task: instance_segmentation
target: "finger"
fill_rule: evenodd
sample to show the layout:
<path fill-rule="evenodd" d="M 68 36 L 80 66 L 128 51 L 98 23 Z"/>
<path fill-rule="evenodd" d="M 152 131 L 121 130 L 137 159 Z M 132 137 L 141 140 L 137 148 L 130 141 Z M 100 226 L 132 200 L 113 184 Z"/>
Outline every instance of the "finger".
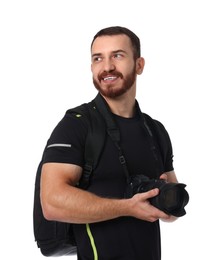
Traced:
<path fill-rule="evenodd" d="M 163 173 L 164 174 L 160 175 L 160 179 L 164 180 L 165 181 L 169 180 L 168 179 L 167 174 Z"/>
<path fill-rule="evenodd" d="M 142 199 L 146 200 L 147 199 L 157 196 L 159 193 L 159 189 L 157 188 L 150 190 L 146 192 L 142 193 L 141 194 Z"/>

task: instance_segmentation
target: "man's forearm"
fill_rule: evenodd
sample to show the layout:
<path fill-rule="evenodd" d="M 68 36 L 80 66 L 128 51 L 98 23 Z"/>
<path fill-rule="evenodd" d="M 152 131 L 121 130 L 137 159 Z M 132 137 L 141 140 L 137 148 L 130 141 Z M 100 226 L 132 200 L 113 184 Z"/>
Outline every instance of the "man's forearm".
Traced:
<path fill-rule="evenodd" d="M 77 188 L 71 187 L 67 187 L 62 193 L 58 193 L 56 197 L 51 199 L 44 202 L 42 199 L 42 204 L 44 215 L 48 220 L 52 220 L 73 223 L 90 223 L 108 220 L 123 216 L 128 214 L 128 201 L 124 199 L 114 199 L 102 198 L 91 193 Z"/>

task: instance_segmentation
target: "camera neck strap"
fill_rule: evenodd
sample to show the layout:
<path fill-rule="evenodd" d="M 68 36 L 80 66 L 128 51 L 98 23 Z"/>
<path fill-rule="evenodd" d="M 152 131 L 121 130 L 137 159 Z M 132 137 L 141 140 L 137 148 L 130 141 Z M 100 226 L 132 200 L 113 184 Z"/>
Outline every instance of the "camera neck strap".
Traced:
<path fill-rule="evenodd" d="M 94 100 L 97 108 L 100 113 L 104 119 L 106 123 L 107 128 L 107 132 L 110 137 L 115 145 L 118 151 L 119 159 L 120 162 L 124 171 L 126 178 L 128 184 L 130 180 L 130 175 L 126 162 L 126 160 L 120 145 L 120 133 L 119 129 L 109 108 L 109 107 L 103 97 L 102 97 L 99 92 L 98 94 Z M 160 171 L 158 156 L 159 155 L 155 144 L 153 134 L 143 114 L 140 109 L 138 102 L 136 100 L 136 111 L 140 116 L 142 124 L 150 139 L 150 144 L 152 151 L 152 153 L 155 158 L 156 166 L 159 175 Z"/>
<path fill-rule="evenodd" d="M 100 94 L 98 94 L 95 99 L 95 103 L 98 108 L 99 111 L 103 117 L 106 123 L 107 128 L 107 132 L 110 137 L 115 145 L 118 151 L 119 161 L 121 164 L 124 171 L 126 177 L 127 183 L 129 183 L 130 177 L 130 176 L 126 162 L 126 160 L 120 145 L 120 132 L 115 121 L 107 104 L 103 98 Z"/>

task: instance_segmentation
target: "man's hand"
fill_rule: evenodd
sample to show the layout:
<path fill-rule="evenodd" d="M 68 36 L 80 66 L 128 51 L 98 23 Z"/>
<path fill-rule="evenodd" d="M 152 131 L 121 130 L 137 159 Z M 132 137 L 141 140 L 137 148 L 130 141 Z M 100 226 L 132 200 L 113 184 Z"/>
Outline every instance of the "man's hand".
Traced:
<path fill-rule="evenodd" d="M 130 200 L 129 198 L 130 214 L 131 216 L 147 221 L 153 222 L 159 219 L 162 219 L 167 220 L 171 217 L 159 209 L 158 209 L 152 205 L 150 203 L 149 199 L 158 195 L 159 194 L 159 190 L 160 189 L 156 188 L 149 191 L 142 193 L 135 194 Z"/>

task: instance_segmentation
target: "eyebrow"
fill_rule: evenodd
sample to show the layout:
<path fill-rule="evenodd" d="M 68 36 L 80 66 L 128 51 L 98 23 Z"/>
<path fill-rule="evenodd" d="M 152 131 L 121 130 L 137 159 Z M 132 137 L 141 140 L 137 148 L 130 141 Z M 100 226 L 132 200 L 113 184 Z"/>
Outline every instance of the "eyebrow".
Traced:
<path fill-rule="evenodd" d="M 120 53 L 121 52 L 126 54 L 127 52 L 121 49 L 116 50 L 111 52 L 113 54 Z M 103 53 L 94 53 L 93 55 L 92 53 L 92 58 L 99 56 L 103 55 L 101 54 Z"/>

